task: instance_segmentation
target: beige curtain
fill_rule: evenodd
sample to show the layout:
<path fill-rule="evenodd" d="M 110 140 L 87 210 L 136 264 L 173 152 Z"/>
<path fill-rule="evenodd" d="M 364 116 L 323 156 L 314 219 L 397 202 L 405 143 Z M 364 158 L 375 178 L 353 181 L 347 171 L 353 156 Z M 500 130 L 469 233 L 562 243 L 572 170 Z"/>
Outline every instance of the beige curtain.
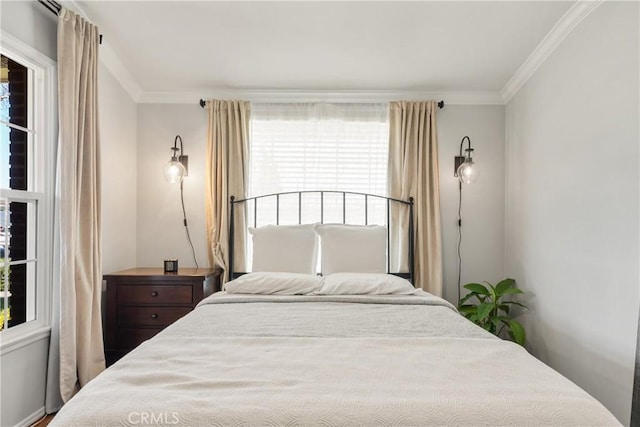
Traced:
<path fill-rule="evenodd" d="M 207 154 L 206 161 L 205 198 L 206 222 L 210 265 L 224 269 L 224 281 L 228 281 L 229 249 L 229 200 L 230 196 L 240 199 L 245 197 L 248 184 L 249 150 L 248 146 L 250 103 L 242 101 L 211 100 L 206 102 L 208 115 Z M 234 271 L 245 271 L 246 204 L 236 205 L 235 214 Z"/>
<path fill-rule="evenodd" d="M 415 263 L 414 272 L 414 284 L 428 292 L 438 296 L 442 296 L 442 261 L 438 159 L 436 120 L 437 103 L 435 101 L 415 102 L 398 101 L 390 103 L 390 134 L 388 180 L 390 197 L 406 200 L 410 197 L 414 197 L 414 229 L 415 233 L 414 248 Z M 392 209 L 391 238 L 392 269 L 403 270 L 408 267 L 408 243 L 409 216 L 407 210 Z"/>
<path fill-rule="evenodd" d="M 101 311 L 101 224 L 100 163 L 97 86 L 98 56 L 98 28 L 77 15 L 64 9 L 60 13 L 58 25 L 58 80 L 59 122 L 57 202 L 59 206 L 61 252 L 60 283 L 60 392 L 65 403 L 79 389 L 100 373 L 105 367 L 102 332 Z"/>

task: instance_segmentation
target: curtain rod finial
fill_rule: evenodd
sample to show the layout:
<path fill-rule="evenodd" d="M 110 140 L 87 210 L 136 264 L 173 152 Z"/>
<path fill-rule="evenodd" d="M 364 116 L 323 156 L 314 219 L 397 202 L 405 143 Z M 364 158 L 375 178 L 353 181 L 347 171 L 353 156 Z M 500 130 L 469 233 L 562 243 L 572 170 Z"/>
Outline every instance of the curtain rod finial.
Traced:
<path fill-rule="evenodd" d="M 206 104 L 204 100 L 202 99 L 199 100 L 199 105 L 203 108 L 205 108 L 205 104 Z"/>
<path fill-rule="evenodd" d="M 443 100 L 442 100 L 438 102 L 437 105 L 440 109 L 444 108 L 445 104 Z"/>

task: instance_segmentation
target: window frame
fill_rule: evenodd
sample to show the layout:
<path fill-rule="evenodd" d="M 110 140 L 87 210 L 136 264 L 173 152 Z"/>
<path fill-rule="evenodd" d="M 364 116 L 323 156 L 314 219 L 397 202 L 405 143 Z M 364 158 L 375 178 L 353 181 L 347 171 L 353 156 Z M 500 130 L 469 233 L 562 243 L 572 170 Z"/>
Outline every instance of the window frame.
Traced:
<path fill-rule="evenodd" d="M 384 134 L 388 138 L 389 126 L 388 103 L 384 102 L 351 102 L 347 103 L 335 102 L 323 102 L 312 101 L 298 102 L 273 102 L 262 101 L 258 102 L 252 102 L 251 127 L 250 131 L 251 137 L 249 174 L 247 194 L 251 196 L 259 196 L 265 193 L 271 193 L 289 191 L 314 190 L 334 190 L 343 191 L 347 190 L 366 193 L 377 194 L 382 196 L 386 196 L 388 192 L 388 178 L 386 173 L 384 184 L 380 190 L 367 189 L 361 188 L 350 188 L 326 186 L 316 186 L 303 188 L 299 186 L 295 188 L 271 188 L 261 191 L 254 191 L 254 181 L 256 170 L 253 163 L 255 154 L 254 148 L 255 138 L 254 136 L 256 121 L 281 121 L 294 122 L 298 121 L 303 122 L 307 121 L 314 122 L 326 120 L 327 121 L 346 120 L 338 114 L 334 116 L 326 113 L 332 110 L 334 104 L 339 105 L 346 104 L 338 109 L 346 111 L 350 105 L 357 109 L 356 105 L 361 104 L 369 104 L 384 105 L 386 113 L 386 118 Z M 264 108 L 265 104 L 278 109 L 279 104 L 301 104 L 301 111 L 298 119 L 291 117 L 279 117 L 275 114 L 269 118 L 260 117 L 258 119 L 254 113 L 258 104 Z M 312 115 L 307 115 L 310 110 L 317 109 L 316 105 L 321 107 L 321 116 L 315 117 Z M 388 140 L 385 143 L 385 166 L 388 172 Z M 367 114 L 375 116 L 380 113 L 376 112 Z M 365 120 L 374 123 L 383 123 L 372 120 Z M 289 145 L 291 141 L 285 141 L 283 145 Z M 367 113 L 358 113 L 366 117 Z M 342 144 L 334 144 L 336 148 Z M 286 112 L 291 113 L 286 108 Z M 362 120 L 353 120 L 357 122 Z"/>
<path fill-rule="evenodd" d="M 23 65 L 31 70 L 32 75 L 30 103 L 32 102 L 31 114 L 32 124 L 32 158 L 27 166 L 33 170 L 28 172 L 33 178 L 31 187 L 28 191 L 0 188 L 0 197 L 5 197 L 13 201 L 36 201 L 37 210 L 36 267 L 35 319 L 12 327 L 0 332 L 0 355 L 25 346 L 40 339 L 49 336 L 52 322 L 51 311 L 54 277 L 53 261 L 54 257 L 54 209 L 57 138 L 57 125 L 56 62 L 40 52 L 4 31 L 0 30 L 0 53 Z"/>

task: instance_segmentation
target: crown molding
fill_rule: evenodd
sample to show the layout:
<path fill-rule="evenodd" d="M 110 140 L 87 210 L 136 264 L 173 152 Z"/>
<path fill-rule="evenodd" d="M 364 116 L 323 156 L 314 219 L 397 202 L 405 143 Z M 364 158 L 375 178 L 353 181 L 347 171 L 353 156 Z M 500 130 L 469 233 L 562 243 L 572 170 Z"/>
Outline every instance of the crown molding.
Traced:
<path fill-rule="evenodd" d="M 578 24 L 594 10 L 602 4 L 604 0 L 578 0 L 559 20 L 552 28 L 507 83 L 501 91 L 503 102 L 506 105 L 510 100 L 555 50 L 560 44 L 573 30 Z"/>
<path fill-rule="evenodd" d="M 208 89 L 201 92 L 169 92 L 143 91 L 140 85 L 110 46 L 106 36 L 100 51 L 100 60 L 122 86 L 135 103 L 180 104 L 196 104 L 201 99 L 243 99 L 255 102 L 386 102 L 400 99 L 405 100 L 442 99 L 449 105 L 506 105 L 560 44 L 586 16 L 602 4 L 606 0 L 578 0 L 556 23 L 507 83 L 500 92 L 488 91 L 398 91 L 370 90 L 351 91 L 347 90 L 274 90 L 248 89 Z M 83 16 L 87 19 L 92 20 L 76 0 L 63 1 L 64 6 Z"/>
<path fill-rule="evenodd" d="M 99 60 L 111 73 L 114 77 L 121 85 L 129 95 L 134 102 L 138 103 L 143 90 L 136 80 L 126 67 L 109 43 L 108 36 L 104 38 L 99 50 Z M 71 0 L 62 2 L 63 6 L 79 14 L 89 21 L 94 22 L 76 0 Z"/>
<path fill-rule="evenodd" d="M 422 100 L 427 99 L 444 100 L 446 105 L 504 105 L 501 94 L 496 91 L 470 91 L 466 92 L 448 91 L 391 91 L 369 90 L 350 91 L 314 90 L 244 90 L 218 89 L 199 92 L 160 92 L 146 91 L 141 93 L 138 103 L 169 104 L 192 104 L 197 105 L 200 99 L 241 99 L 254 102 L 385 102 L 397 100 Z"/>

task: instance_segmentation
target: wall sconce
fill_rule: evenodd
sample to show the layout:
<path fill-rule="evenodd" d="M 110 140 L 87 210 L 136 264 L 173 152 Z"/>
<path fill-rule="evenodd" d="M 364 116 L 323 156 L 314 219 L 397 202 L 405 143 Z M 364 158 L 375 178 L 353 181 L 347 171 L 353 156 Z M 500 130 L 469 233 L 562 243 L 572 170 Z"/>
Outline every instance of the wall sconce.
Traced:
<path fill-rule="evenodd" d="M 182 137 L 178 135 L 175 138 L 173 147 L 171 147 L 172 153 L 170 161 L 164 165 L 163 172 L 168 182 L 173 183 L 181 182 L 184 177 L 188 175 L 188 156 L 184 155 Z M 180 142 L 180 148 L 177 147 L 178 139 Z"/>
<path fill-rule="evenodd" d="M 455 156 L 455 163 L 454 176 L 458 177 L 459 181 L 462 183 L 469 184 L 474 183 L 477 181 L 479 174 L 479 170 L 472 158 L 472 154 L 474 150 L 471 146 L 470 138 L 468 136 L 464 136 L 460 144 L 459 156 Z M 463 155 L 463 148 L 465 140 L 468 142 L 468 148 L 465 149 L 465 155 Z"/>
<path fill-rule="evenodd" d="M 462 184 L 471 184 L 477 181 L 479 174 L 479 170 L 472 158 L 473 150 L 469 136 L 464 136 L 461 141 L 460 146 L 459 155 L 455 156 L 454 175 L 459 179 L 458 187 L 459 189 L 457 227 L 458 225 L 458 242 L 457 246 L 458 264 L 457 293 L 458 301 L 460 301 L 460 289 L 461 283 L 462 261 L 461 249 L 462 241 Z M 464 150 L 465 154 L 463 156 L 463 147 L 466 140 L 468 147 Z"/>
<path fill-rule="evenodd" d="M 192 252 L 194 264 L 195 264 L 197 270 L 199 267 L 195 250 L 190 235 L 186 214 L 184 199 L 183 177 L 188 176 L 188 156 L 184 155 L 183 142 L 181 136 L 177 135 L 175 138 L 173 147 L 171 147 L 172 153 L 170 161 L 164 165 L 163 172 L 168 182 L 173 183 L 180 183 L 180 198 L 183 216 L 183 224 L 185 228 L 186 236 Z M 175 262 L 175 267 L 177 270 L 177 259 L 171 261 Z M 180 141 L 180 147 L 177 146 L 178 141 Z M 166 272 L 166 265 L 167 261 L 165 261 L 165 274 Z"/>

